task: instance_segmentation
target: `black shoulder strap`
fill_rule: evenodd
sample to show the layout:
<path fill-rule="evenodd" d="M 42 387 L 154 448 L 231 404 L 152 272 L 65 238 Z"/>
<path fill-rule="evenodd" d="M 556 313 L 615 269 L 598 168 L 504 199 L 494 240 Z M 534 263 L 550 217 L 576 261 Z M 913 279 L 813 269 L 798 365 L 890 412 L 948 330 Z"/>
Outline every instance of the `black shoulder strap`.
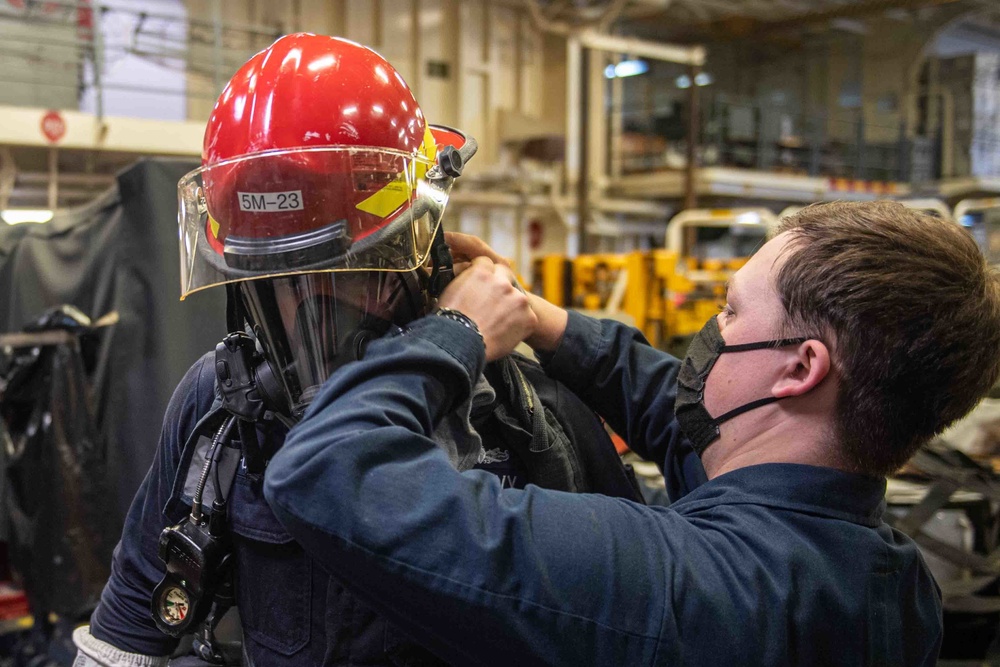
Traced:
<path fill-rule="evenodd" d="M 550 418 L 544 405 L 534 388 L 509 356 L 492 363 L 488 377 L 496 392 L 498 400 L 494 410 L 501 423 L 515 426 L 505 432 L 509 446 L 522 461 L 526 469 L 529 482 L 545 488 L 574 492 L 586 492 L 590 490 L 585 473 L 581 468 L 567 436 L 558 421 Z"/>
<path fill-rule="evenodd" d="M 583 402 L 557 381 L 547 375 L 539 364 L 520 355 L 513 354 L 498 362 L 504 379 L 502 388 L 496 387 L 499 399 L 506 392 L 505 409 L 517 411 L 533 425 L 530 432 L 537 433 L 539 421 L 546 434 L 545 438 L 534 437 L 528 452 L 519 452 L 527 467 L 530 480 L 540 486 L 574 492 L 590 492 L 642 502 L 634 476 L 622 462 L 603 424 Z"/>

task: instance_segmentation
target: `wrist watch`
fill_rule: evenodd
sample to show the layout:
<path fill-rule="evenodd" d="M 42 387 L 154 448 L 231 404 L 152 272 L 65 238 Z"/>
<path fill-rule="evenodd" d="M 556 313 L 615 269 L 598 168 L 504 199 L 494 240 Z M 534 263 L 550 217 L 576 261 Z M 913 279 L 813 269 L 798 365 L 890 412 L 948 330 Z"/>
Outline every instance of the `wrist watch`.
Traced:
<path fill-rule="evenodd" d="M 472 330 L 479 336 L 481 340 L 484 340 L 483 336 L 475 322 L 465 314 L 455 309 L 449 308 L 438 308 L 431 314 L 446 318 L 459 323 Z"/>

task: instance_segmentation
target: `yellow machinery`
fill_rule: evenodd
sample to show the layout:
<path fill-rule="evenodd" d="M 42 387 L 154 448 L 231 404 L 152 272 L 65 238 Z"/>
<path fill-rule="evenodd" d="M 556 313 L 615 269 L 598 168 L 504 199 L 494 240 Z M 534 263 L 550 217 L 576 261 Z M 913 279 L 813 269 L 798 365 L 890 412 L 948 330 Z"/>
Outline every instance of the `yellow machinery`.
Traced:
<path fill-rule="evenodd" d="M 616 286 L 627 272 L 630 283 L 632 274 L 628 269 L 629 259 L 632 255 L 606 254 L 583 255 L 571 260 L 560 254 L 551 254 L 534 260 L 532 285 L 533 291 L 552 303 L 560 306 L 593 311 L 604 310 L 611 306 L 612 310 L 618 309 L 618 303 L 611 304 Z"/>
<path fill-rule="evenodd" d="M 667 346 L 675 339 L 696 333 L 718 310 L 725 298 L 725 283 L 746 261 L 776 222 L 775 216 L 767 209 L 693 209 L 677 214 L 667 226 L 667 249 L 635 252 L 622 255 L 608 254 L 582 255 L 571 261 L 562 255 L 549 255 L 535 260 L 532 283 L 534 291 L 557 305 L 613 314 L 619 312 L 627 314 L 653 345 Z"/>
<path fill-rule="evenodd" d="M 590 311 L 613 310 L 622 310 L 633 314 L 634 309 L 628 305 L 636 302 L 635 287 L 637 283 L 632 277 L 638 274 L 633 266 L 636 262 L 644 263 L 644 253 L 637 252 L 626 255 L 612 254 L 583 255 L 571 260 L 560 254 L 551 254 L 536 259 L 533 266 L 532 290 L 556 305 Z M 627 281 L 623 305 L 615 292 L 620 290 L 623 280 Z"/>
<path fill-rule="evenodd" d="M 675 250 L 658 250 L 653 253 L 655 279 L 658 284 L 657 292 L 663 296 L 651 303 L 651 320 L 655 315 L 662 323 L 657 339 L 657 344 L 669 337 L 682 337 L 689 336 L 699 331 L 708 319 L 718 313 L 725 300 L 725 283 L 733 273 L 746 263 L 747 258 L 715 259 L 702 260 L 692 257 L 681 258 Z"/>
<path fill-rule="evenodd" d="M 652 257 L 650 253 L 637 251 L 625 255 L 613 254 L 582 255 L 572 260 L 560 254 L 547 255 L 536 259 L 533 264 L 532 291 L 559 306 L 591 311 L 603 311 L 608 314 L 622 312 L 630 316 L 640 329 L 645 329 L 648 320 L 661 320 L 662 307 L 655 311 L 658 300 L 650 290 L 654 284 L 652 277 Z M 654 312 L 646 312 L 652 307 Z"/>
<path fill-rule="evenodd" d="M 667 337 L 685 337 L 697 332 L 725 301 L 725 285 L 731 275 L 742 266 L 763 242 L 776 225 L 777 219 L 771 211 L 763 208 L 736 208 L 732 209 L 689 209 L 678 214 L 668 222 L 665 251 L 654 251 L 654 276 L 662 283 L 664 343 Z"/>
<path fill-rule="evenodd" d="M 557 305 L 613 314 L 619 312 L 627 314 L 654 345 L 669 348 L 676 340 L 696 333 L 724 302 L 726 280 L 742 266 L 776 226 L 778 219 L 771 211 L 761 208 L 736 208 L 732 209 L 692 209 L 681 212 L 668 222 L 664 249 L 616 255 L 608 254 L 584 255 L 571 260 L 562 255 L 551 255 L 535 260 L 534 276 L 535 291 Z M 1000 263 L 1000 198 L 961 201 L 952 216 L 941 201 L 933 199 L 900 201 L 906 206 L 941 218 L 953 220 L 968 227 L 993 262 Z M 781 216 L 794 212 L 801 207 L 788 207 Z"/>
<path fill-rule="evenodd" d="M 571 307 L 573 290 L 572 279 L 572 265 L 565 255 L 559 254 L 551 254 L 535 259 L 532 267 L 531 290 L 551 303 L 563 307 Z"/>
<path fill-rule="evenodd" d="M 627 261 L 627 255 L 607 254 L 595 254 L 593 255 L 582 255 L 573 260 L 573 292 L 572 306 L 586 310 L 603 310 L 608 308 L 616 285 L 622 277 Z"/>

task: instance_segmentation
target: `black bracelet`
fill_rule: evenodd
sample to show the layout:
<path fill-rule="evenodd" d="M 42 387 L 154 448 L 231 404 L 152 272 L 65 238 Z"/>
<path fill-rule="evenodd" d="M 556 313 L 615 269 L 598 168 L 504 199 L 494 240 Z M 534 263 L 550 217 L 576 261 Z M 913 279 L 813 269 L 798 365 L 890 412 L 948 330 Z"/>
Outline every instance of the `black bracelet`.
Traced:
<path fill-rule="evenodd" d="M 479 336 L 481 340 L 484 340 L 483 336 L 475 322 L 465 314 L 455 309 L 449 308 L 440 308 L 433 311 L 433 315 L 440 316 L 459 323 L 472 330 Z"/>

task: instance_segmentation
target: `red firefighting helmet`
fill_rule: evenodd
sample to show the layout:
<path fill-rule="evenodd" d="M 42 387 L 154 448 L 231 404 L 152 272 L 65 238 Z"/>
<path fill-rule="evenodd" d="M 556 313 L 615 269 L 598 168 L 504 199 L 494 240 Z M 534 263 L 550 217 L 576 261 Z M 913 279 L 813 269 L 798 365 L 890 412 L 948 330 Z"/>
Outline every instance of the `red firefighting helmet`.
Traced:
<path fill-rule="evenodd" d="M 310 271 L 365 270 L 408 271 L 424 263 L 453 181 L 476 144 L 457 131 L 428 125 L 410 89 L 396 70 L 376 52 L 345 39 L 302 33 L 280 38 L 241 67 L 223 91 L 208 121 L 203 147 L 203 166 L 179 182 L 182 266 L 182 298 L 195 290 L 222 283 Z"/>
<path fill-rule="evenodd" d="M 396 70 L 375 51 L 343 39 L 302 33 L 283 37 L 242 66 L 223 91 L 208 121 L 203 147 L 203 166 L 179 181 L 182 276 L 182 296 L 214 285 L 236 283 L 232 296 L 243 313 L 238 329 L 248 324 L 258 340 L 277 386 L 267 392 L 281 397 L 279 412 L 297 418 L 336 366 L 359 355 L 365 342 L 420 315 L 425 305 L 420 267 L 426 264 L 453 181 L 477 145 L 458 131 L 428 125 L 411 91 Z"/>

